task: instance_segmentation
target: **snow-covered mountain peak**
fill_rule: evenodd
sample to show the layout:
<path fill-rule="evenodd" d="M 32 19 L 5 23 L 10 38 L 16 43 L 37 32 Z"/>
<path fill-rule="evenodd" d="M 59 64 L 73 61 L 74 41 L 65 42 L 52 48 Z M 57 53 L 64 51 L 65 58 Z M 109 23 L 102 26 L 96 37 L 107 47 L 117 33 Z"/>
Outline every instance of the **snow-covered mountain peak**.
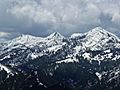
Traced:
<path fill-rule="evenodd" d="M 91 35 L 95 37 L 96 37 L 97 34 L 97 37 L 100 37 L 101 35 L 107 37 L 112 37 L 118 40 L 119 42 L 119 38 L 117 36 L 110 32 L 106 30 L 101 27 L 97 27 L 91 30 L 86 34 Z"/>
<path fill-rule="evenodd" d="M 48 46 L 52 46 L 56 45 L 61 44 L 63 43 L 63 39 L 65 39 L 65 37 L 60 34 L 61 33 L 55 32 L 51 34 L 47 37 L 43 39 L 47 40 L 46 41 L 46 43 Z"/>
<path fill-rule="evenodd" d="M 22 34 L 22 35 L 14 39 L 9 41 L 8 44 L 8 46 L 16 45 L 17 44 L 21 44 L 30 45 L 34 45 L 39 42 L 41 42 L 39 41 L 44 38 L 39 37 L 37 37 L 30 35 L 26 35 Z"/>
<path fill-rule="evenodd" d="M 106 36 L 110 34 L 112 34 L 101 27 L 97 27 L 93 29 L 88 32 L 88 35 L 93 35 L 91 36 L 99 35 L 97 36 L 102 35 L 106 35 Z"/>
<path fill-rule="evenodd" d="M 38 38 L 30 35 L 26 35 L 22 34 L 22 35 L 15 39 L 17 40 L 21 43 L 27 43 L 32 40 Z"/>
<path fill-rule="evenodd" d="M 92 31 L 102 31 L 100 32 L 105 31 L 107 31 L 101 27 L 96 27 L 91 30 Z"/>
<path fill-rule="evenodd" d="M 104 29 L 100 27 L 96 27 L 98 28 L 95 28 L 89 31 L 86 36 L 85 41 L 85 42 L 84 46 L 87 47 L 91 48 L 97 50 L 95 49 L 100 49 L 104 47 L 104 49 L 107 45 L 107 47 L 111 47 L 109 45 L 113 46 L 120 41 L 118 37 L 110 32 L 109 32 Z"/>
<path fill-rule="evenodd" d="M 49 39 L 63 39 L 65 37 L 63 36 L 59 33 L 57 32 L 55 32 L 51 34 L 46 38 Z"/>
<path fill-rule="evenodd" d="M 41 37 L 37 37 L 29 35 L 23 35 L 20 37 L 18 37 L 19 41 L 23 43 L 34 43 L 41 39 Z"/>
<path fill-rule="evenodd" d="M 92 37 L 97 40 L 97 39 L 100 40 L 104 38 L 114 39 L 112 40 L 117 41 L 119 41 L 119 38 L 117 36 L 110 32 L 106 30 L 101 27 L 97 27 L 91 30 L 87 33 L 87 37 Z"/>

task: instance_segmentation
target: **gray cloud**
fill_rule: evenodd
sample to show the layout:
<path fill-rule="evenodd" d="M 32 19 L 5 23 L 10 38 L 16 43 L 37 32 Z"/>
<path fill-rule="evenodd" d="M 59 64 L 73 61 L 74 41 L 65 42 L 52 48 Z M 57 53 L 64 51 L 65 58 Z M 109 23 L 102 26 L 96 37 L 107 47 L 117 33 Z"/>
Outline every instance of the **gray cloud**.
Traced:
<path fill-rule="evenodd" d="M 45 36 L 55 31 L 57 31 L 65 35 L 69 35 L 74 32 L 84 32 L 97 26 L 101 26 L 106 29 L 114 33 L 119 32 L 120 26 L 120 1 L 118 0 L 69 0 L 23 0 L 1 0 L 0 3 L 0 31 L 5 32 L 14 32 L 14 36 L 16 32 L 18 36 L 19 35 L 18 33 L 32 34 L 35 35 Z"/>

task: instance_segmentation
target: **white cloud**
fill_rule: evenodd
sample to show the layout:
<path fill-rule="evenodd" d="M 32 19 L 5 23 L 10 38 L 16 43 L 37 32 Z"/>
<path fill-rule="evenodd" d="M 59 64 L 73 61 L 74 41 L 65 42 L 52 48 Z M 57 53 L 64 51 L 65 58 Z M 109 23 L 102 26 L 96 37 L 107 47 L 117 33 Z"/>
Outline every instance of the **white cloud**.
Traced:
<path fill-rule="evenodd" d="M 11 32 L 6 32 L 0 31 L 0 42 L 3 42 L 11 39 L 22 34 L 19 33 Z"/>
<path fill-rule="evenodd" d="M 0 37 L 6 37 L 11 34 L 7 32 L 0 32 Z"/>
<path fill-rule="evenodd" d="M 114 13 L 112 18 L 112 22 L 117 23 L 115 24 L 120 24 L 120 13 Z"/>
<path fill-rule="evenodd" d="M 12 34 L 5 32 L 0 32 L 0 42 L 8 41 L 7 40 L 7 38 L 5 38 L 11 35 Z"/>
<path fill-rule="evenodd" d="M 2 1 L 2 0 L 0 2 L 0 25 L 5 27 L 9 28 L 14 28 L 14 30 L 12 31 L 23 33 L 28 33 L 41 32 L 50 33 L 54 31 L 57 31 L 63 34 L 63 33 L 67 33 L 80 32 L 80 28 L 82 32 L 84 28 L 84 27 L 88 29 L 89 31 L 89 29 L 99 25 L 104 26 L 101 22 L 105 22 L 106 23 L 106 18 L 105 18 L 101 20 L 101 15 L 108 17 L 110 17 L 107 23 L 108 26 L 106 26 L 107 28 L 111 26 L 112 28 L 111 23 L 119 26 L 120 24 L 120 0 L 6 0 Z M 119 31 L 120 27 L 115 27 L 118 28 Z M 40 26 L 35 26 L 38 25 Z M 8 31 L 10 30 L 5 30 Z M 7 9 L 7 13 L 6 11 Z"/>
<path fill-rule="evenodd" d="M 21 19 L 22 18 L 28 18 L 35 22 L 35 23 L 44 24 L 48 24 L 52 25 L 51 29 L 56 29 L 54 28 L 55 26 L 57 30 L 61 24 L 63 26 L 61 27 L 69 28 L 66 26 L 70 26 L 74 28 L 70 30 L 72 30 L 75 28 L 73 27 L 78 27 L 80 25 L 96 25 L 100 23 L 100 18 L 99 20 L 100 13 L 99 9 L 95 4 L 91 3 L 90 4 L 85 2 L 83 1 L 85 0 L 78 1 L 80 0 L 70 0 L 72 1 L 64 0 L 41 0 L 41 2 L 39 3 L 35 1 L 30 2 L 23 0 L 21 1 L 17 4 L 10 10 L 12 14 L 16 16 L 16 17 Z M 84 5 L 86 6 L 82 6 L 82 3 L 86 4 Z"/>

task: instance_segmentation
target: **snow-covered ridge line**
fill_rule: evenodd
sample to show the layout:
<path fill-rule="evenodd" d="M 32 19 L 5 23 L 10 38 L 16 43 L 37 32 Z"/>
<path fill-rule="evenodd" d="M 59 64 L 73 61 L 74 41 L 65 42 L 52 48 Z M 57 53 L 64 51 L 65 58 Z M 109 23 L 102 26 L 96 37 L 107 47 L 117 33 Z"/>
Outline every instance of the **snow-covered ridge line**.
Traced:
<path fill-rule="evenodd" d="M 2 50 L 0 52 L 1 56 L 0 59 L 1 61 L 8 60 L 15 59 L 15 61 L 13 60 L 14 64 L 11 63 L 11 65 L 16 66 L 21 64 L 23 63 L 17 63 L 20 61 L 16 59 L 18 58 L 19 57 L 21 61 L 21 58 L 26 58 L 26 60 L 23 59 L 24 63 L 28 62 L 29 60 L 33 60 L 45 55 L 47 55 L 51 57 L 56 59 L 56 58 L 60 61 L 57 63 L 68 62 L 66 63 L 73 62 L 78 62 L 78 59 L 77 61 L 76 56 L 89 60 L 103 60 L 107 58 L 107 59 L 116 60 L 120 58 L 119 52 L 120 48 L 120 41 L 118 37 L 111 33 L 107 31 L 100 27 L 95 28 L 85 33 L 75 33 L 69 37 L 67 38 L 61 35 L 60 33 L 56 32 L 48 36 L 43 38 L 41 37 L 37 37 L 29 35 L 23 35 L 12 40 L 8 42 L 2 48 L 2 44 L 1 46 Z M 115 53 L 116 55 L 116 56 L 114 55 Z M 115 50 L 117 51 L 114 51 Z M 73 58 L 74 57 L 76 58 Z"/>
<path fill-rule="evenodd" d="M 14 39 L 7 42 L 5 42 L 9 44 L 9 46 L 7 47 L 17 44 L 24 44 L 30 46 L 31 45 L 35 45 L 39 43 L 44 43 L 42 44 L 46 43 L 50 42 L 50 43 L 55 40 L 56 41 L 60 42 L 61 41 L 65 38 L 65 37 L 60 34 L 61 33 L 55 32 L 50 35 L 46 37 L 38 37 L 30 35 L 26 35 L 22 34 L 22 35 Z"/>
<path fill-rule="evenodd" d="M 82 36 L 90 33 L 91 32 L 104 32 L 104 35 L 106 33 L 111 35 L 117 38 L 118 39 L 119 39 L 116 35 L 106 30 L 101 27 L 97 27 L 87 32 L 83 33 L 73 33 L 69 38 L 73 37 L 72 38 L 79 36 Z M 46 37 L 40 37 L 29 35 L 22 34 L 22 35 L 17 38 L 25 38 L 23 39 L 27 38 L 31 39 L 29 38 L 36 39 L 34 38 L 39 39 L 43 39 L 56 38 L 58 37 L 59 39 L 59 37 L 64 38 L 66 37 L 62 35 L 58 32 L 55 32 Z"/>
<path fill-rule="evenodd" d="M 92 49 L 96 49 L 96 48 L 98 49 L 102 47 L 104 47 L 102 46 L 108 44 L 109 41 L 112 41 L 112 43 L 116 43 L 115 47 L 116 45 L 116 47 L 120 47 L 120 44 L 117 43 L 120 42 L 120 39 L 115 35 L 111 33 L 100 27 L 97 27 L 85 33 L 75 33 L 73 34 L 69 37 L 65 37 L 59 33 L 57 32 L 55 32 L 46 37 L 38 37 L 30 35 L 22 35 L 14 39 L 7 42 L 7 45 L 5 45 L 6 48 L 6 46 L 9 48 L 15 46 L 13 47 L 17 47 L 18 46 L 19 48 L 18 43 L 20 46 L 20 44 L 24 45 L 28 47 L 33 47 L 37 45 L 37 46 L 42 47 L 46 46 L 49 47 L 57 45 L 62 45 L 64 42 L 65 41 L 67 40 L 69 42 L 71 40 L 76 40 L 76 39 L 78 40 L 79 38 L 80 43 L 83 47 L 81 48 L 88 48 L 88 47 Z"/>
<path fill-rule="evenodd" d="M 23 43 L 36 43 L 47 40 L 52 39 L 57 39 L 61 40 L 65 38 L 66 38 L 66 37 L 57 32 L 55 32 L 46 37 L 38 37 L 30 35 L 26 35 L 22 34 L 22 35 L 14 39 L 9 41 L 10 42 Z M 106 34 L 107 36 L 107 34 L 111 35 L 116 38 L 116 39 L 120 41 L 120 39 L 115 35 L 110 32 L 109 32 L 104 29 L 100 27 L 97 27 L 85 33 L 74 33 L 69 37 L 67 38 L 72 38 L 81 37 L 85 35 L 88 35 L 94 33 L 99 33 Z"/>

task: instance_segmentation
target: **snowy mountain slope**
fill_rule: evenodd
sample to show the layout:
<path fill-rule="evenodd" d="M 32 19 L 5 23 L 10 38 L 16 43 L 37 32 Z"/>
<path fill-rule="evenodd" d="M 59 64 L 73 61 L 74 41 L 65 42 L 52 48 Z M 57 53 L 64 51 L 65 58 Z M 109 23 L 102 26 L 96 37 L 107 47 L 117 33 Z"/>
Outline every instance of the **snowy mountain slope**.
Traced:
<path fill-rule="evenodd" d="M 105 88 L 104 90 L 112 90 L 107 87 L 103 86 L 106 84 L 110 84 L 115 83 L 118 88 L 119 86 L 119 82 L 120 74 L 119 70 L 120 66 L 120 39 L 116 36 L 100 27 L 97 27 L 85 33 L 75 33 L 73 34 L 69 37 L 65 37 L 60 34 L 61 33 L 56 32 L 46 37 L 37 37 L 29 35 L 22 35 L 14 39 L 7 42 L 3 43 L 0 44 L 1 49 L 0 50 L 0 72 L 4 77 L 3 68 L 6 72 L 10 73 L 12 70 L 18 73 L 18 75 L 14 77 L 15 78 L 11 80 L 12 76 L 9 81 L 14 84 L 18 84 L 19 86 L 19 83 L 15 83 L 14 79 L 17 80 L 18 77 L 22 82 L 22 79 L 25 83 L 28 79 L 27 86 L 27 87 L 31 87 L 34 86 L 34 83 L 38 83 L 36 85 L 40 86 L 41 89 L 41 83 L 43 87 L 44 88 L 56 85 L 63 85 L 72 88 L 78 88 L 74 90 L 86 90 L 102 90 L 101 88 Z M 29 78 L 33 80 L 29 85 L 28 81 L 30 83 Z M 5 83 L 5 85 L 8 84 L 9 78 Z M 99 89 L 95 87 L 99 86 L 100 86 Z M 109 85 L 114 88 L 115 86 Z M 2 84 L 0 82 L 0 88 Z M 8 67 L 9 65 L 10 69 Z M 20 78 L 23 77 L 25 78 Z"/>
<path fill-rule="evenodd" d="M 4 50 L 2 50 L 2 52 L 0 56 L 0 61 L 4 61 L 4 60 L 8 59 L 8 62 L 12 57 L 13 62 L 15 62 L 18 58 L 20 59 L 25 58 L 24 62 L 25 61 L 28 61 L 35 58 L 40 57 L 44 55 L 49 55 L 59 57 L 60 57 L 61 54 L 62 59 L 71 58 L 76 56 L 77 55 L 78 55 L 89 60 L 98 60 L 96 59 L 102 60 L 106 58 L 112 58 L 112 60 L 120 58 L 119 56 L 119 52 L 117 52 L 120 48 L 120 41 L 118 37 L 111 33 L 107 31 L 100 27 L 96 27 L 98 28 L 95 28 L 86 33 L 76 33 L 72 35 L 68 38 L 66 38 L 57 32 L 54 33 L 47 37 L 41 38 L 43 37 L 37 37 L 29 35 L 23 35 L 16 38 L 8 42 L 7 42 L 5 46 L 3 46 Z M 114 50 L 112 49 L 117 49 L 117 51 L 113 52 Z M 25 57 L 23 53 L 27 54 L 25 55 Z M 94 53 L 98 53 L 99 54 L 94 54 Z M 9 57 L 6 56 L 10 55 L 9 56 Z M 105 52 L 108 51 L 110 52 Z M 11 55 L 11 58 L 10 57 Z"/>
<path fill-rule="evenodd" d="M 26 46 L 33 46 L 43 44 L 47 44 L 51 45 L 48 43 L 54 44 L 58 42 L 59 44 L 63 39 L 64 37 L 58 33 L 56 32 L 54 33 L 49 36 L 45 38 L 32 36 L 30 35 L 22 35 L 8 42 L 6 43 L 8 43 L 8 47 L 11 46 L 19 44 L 22 44 Z"/>
<path fill-rule="evenodd" d="M 111 33 L 107 31 L 100 27 L 98 27 L 94 29 L 88 32 L 88 33 L 85 40 L 85 45 L 84 43 L 85 47 L 91 48 L 92 50 L 96 49 L 94 50 L 98 50 L 102 48 L 102 49 L 111 48 L 112 46 L 116 46 L 116 44 L 120 43 L 120 41 L 118 37 Z"/>

